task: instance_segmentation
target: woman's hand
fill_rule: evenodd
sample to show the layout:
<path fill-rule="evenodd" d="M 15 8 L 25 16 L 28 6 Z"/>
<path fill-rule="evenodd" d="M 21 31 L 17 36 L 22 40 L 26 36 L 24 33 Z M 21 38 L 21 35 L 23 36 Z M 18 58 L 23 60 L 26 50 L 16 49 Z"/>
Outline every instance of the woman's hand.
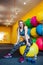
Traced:
<path fill-rule="evenodd" d="M 30 46 L 31 46 L 29 42 L 25 45 Z"/>

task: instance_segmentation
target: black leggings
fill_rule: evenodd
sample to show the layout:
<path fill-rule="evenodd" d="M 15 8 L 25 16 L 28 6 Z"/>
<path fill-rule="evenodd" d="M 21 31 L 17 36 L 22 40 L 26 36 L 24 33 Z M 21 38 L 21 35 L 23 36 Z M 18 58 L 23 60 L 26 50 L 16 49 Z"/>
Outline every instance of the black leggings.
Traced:
<path fill-rule="evenodd" d="M 25 45 L 27 43 L 24 41 L 22 42 L 17 43 L 19 44 L 14 45 L 14 46 L 10 52 L 10 54 L 12 54 L 18 49 L 20 48 L 18 47 Z"/>
<path fill-rule="evenodd" d="M 20 48 L 18 47 L 24 46 L 22 45 L 26 45 L 26 46 L 25 52 L 24 52 L 23 56 L 27 56 L 26 55 L 30 48 L 28 45 L 27 46 L 26 43 L 25 39 L 23 42 L 19 42 L 16 46 L 15 44 L 14 46 L 10 52 L 10 54 L 12 54 L 18 49 Z M 29 40 L 28 40 L 30 44 L 32 43 L 30 38 Z"/>

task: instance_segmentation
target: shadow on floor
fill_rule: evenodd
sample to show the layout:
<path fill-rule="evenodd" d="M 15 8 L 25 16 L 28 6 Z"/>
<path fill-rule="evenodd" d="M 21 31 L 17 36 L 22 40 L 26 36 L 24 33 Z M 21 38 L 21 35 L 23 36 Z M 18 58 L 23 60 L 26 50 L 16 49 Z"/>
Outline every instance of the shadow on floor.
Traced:
<path fill-rule="evenodd" d="M 4 58 L 2 57 L 11 51 L 12 50 L 0 50 L 0 58 Z M 18 49 L 15 53 L 14 52 L 12 56 L 16 58 L 20 57 L 20 54 Z"/>

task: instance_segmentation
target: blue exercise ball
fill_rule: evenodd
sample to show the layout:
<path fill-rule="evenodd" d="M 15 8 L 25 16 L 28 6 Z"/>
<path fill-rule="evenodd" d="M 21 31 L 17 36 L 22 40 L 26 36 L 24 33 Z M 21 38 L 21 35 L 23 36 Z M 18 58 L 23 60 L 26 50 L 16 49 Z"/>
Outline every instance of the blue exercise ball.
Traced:
<path fill-rule="evenodd" d="M 28 31 L 27 33 L 30 37 L 30 34 L 31 28 L 28 28 Z"/>
<path fill-rule="evenodd" d="M 39 24 L 36 28 L 36 31 L 38 35 L 42 36 L 43 34 L 43 24 Z"/>

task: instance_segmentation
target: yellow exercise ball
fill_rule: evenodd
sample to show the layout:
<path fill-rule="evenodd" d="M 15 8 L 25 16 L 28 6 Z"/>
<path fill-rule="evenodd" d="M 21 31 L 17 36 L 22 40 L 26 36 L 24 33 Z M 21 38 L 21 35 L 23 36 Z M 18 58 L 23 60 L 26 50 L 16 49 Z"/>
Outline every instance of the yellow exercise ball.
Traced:
<path fill-rule="evenodd" d="M 37 14 L 37 19 L 39 23 L 43 23 L 43 12 L 42 11 Z"/>
<path fill-rule="evenodd" d="M 36 31 L 36 27 L 33 27 L 30 32 L 31 36 L 36 37 L 38 37 L 38 35 Z"/>
<path fill-rule="evenodd" d="M 30 48 L 30 49 L 26 55 L 26 57 L 32 57 L 38 54 L 39 50 L 37 44 L 33 43 L 33 44 Z M 23 55 L 26 48 L 26 45 L 22 46 L 21 46 L 19 50 L 20 50 L 20 54 Z"/>

